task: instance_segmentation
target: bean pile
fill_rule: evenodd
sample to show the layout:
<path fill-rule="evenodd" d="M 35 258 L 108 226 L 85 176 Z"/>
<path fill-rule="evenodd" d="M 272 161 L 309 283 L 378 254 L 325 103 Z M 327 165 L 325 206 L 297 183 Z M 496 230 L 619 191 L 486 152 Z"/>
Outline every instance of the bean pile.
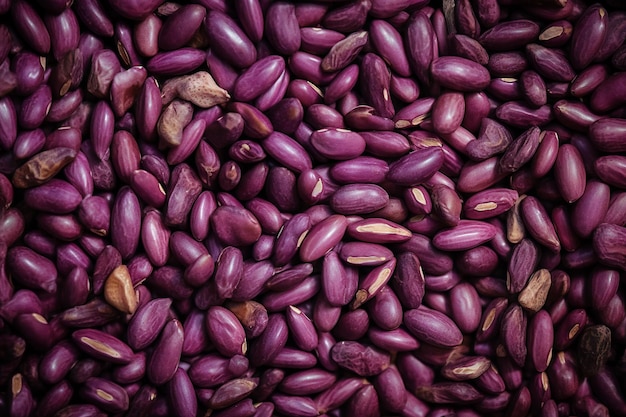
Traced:
<path fill-rule="evenodd" d="M 261 417 L 626 416 L 626 293 L 622 284 L 626 273 L 626 14 L 622 0 L 594 3 L 581 0 L 309 0 L 305 1 L 229 0 L 0 0 L 0 415 L 12 417 L 197 417 Z"/>

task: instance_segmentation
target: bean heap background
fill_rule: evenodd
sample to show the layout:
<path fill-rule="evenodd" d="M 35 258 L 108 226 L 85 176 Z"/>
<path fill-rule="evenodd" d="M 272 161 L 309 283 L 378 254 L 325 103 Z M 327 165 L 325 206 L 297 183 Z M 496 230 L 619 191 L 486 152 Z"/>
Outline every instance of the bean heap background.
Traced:
<path fill-rule="evenodd" d="M 626 416 L 626 314 L 622 281 L 626 263 L 626 11 L 618 0 L 595 3 L 580 0 L 500 1 L 373 0 L 298 2 L 204 0 L 189 4 L 151 0 L 0 1 L 0 414 L 10 416 L 515 416 Z"/>

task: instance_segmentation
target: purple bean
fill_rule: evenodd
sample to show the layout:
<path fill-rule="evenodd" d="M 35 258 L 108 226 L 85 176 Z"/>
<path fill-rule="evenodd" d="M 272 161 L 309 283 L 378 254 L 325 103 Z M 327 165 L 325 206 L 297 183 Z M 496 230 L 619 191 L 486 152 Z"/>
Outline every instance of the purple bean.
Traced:
<path fill-rule="evenodd" d="M 434 57 L 434 30 L 431 23 L 425 13 L 413 13 L 407 23 L 405 35 L 405 45 L 407 49 L 407 55 L 413 73 L 423 85 L 430 85 L 430 78 L 429 69 Z"/>
<path fill-rule="evenodd" d="M 488 85 L 490 78 L 488 71 L 478 63 L 463 58 L 455 57 L 442 57 L 433 60 L 430 72 L 434 80 L 438 82 L 441 86 L 459 91 L 465 91 L 470 92 L 484 89 Z"/>
<path fill-rule="evenodd" d="M 491 363 L 486 357 L 476 356 L 466 356 L 451 360 L 442 367 L 442 375 L 448 379 L 455 381 L 475 380 L 490 369 Z"/>
<path fill-rule="evenodd" d="M 235 99 L 241 101 L 249 101 L 259 96 L 264 91 L 268 89 L 278 79 L 285 68 L 284 60 L 278 56 L 269 56 L 256 62 L 244 71 L 235 83 L 233 94 Z M 265 81 L 261 84 L 255 80 L 259 77 Z"/>
<path fill-rule="evenodd" d="M 186 47 L 168 52 L 159 52 L 146 63 L 146 69 L 156 75 L 169 76 L 186 74 L 199 67 L 205 61 L 205 53 L 195 48 Z"/>
<path fill-rule="evenodd" d="M 482 65 L 487 65 L 489 61 L 489 55 L 483 46 L 476 40 L 468 36 L 460 34 L 456 34 L 451 37 L 450 41 L 451 47 L 456 55 L 476 62 Z"/>
<path fill-rule="evenodd" d="M 280 394 L 274 394 L 271 399 L 275 406 L 276 411 L 283 414 L 298 417 L 313 417 L 318 415 L 317 407 L 312 399 L 308 397 L 298 396 L 292 396 Z"/>
<path fill-rule="evenodd" d="M 335 341 L 329 333 L 334 327 L 337 324 L 341 314 L 341 307 L 331 305 L 326 299 L 325 297 L 318 295 L 313 306 L 313 315 L 312 319 L 319 331 L 324 333 L 318 333 L 318 355 L 324 356 L 319 350 L 322 346 L 327 359 L 331 348 Z M 327 361 L 322 363 L 325 368 L 331 370 L 336 369 L 336 364 Z"/>
<path fill-rule="evenodd" d="M 330 49 L 322 61 L 321 66 L 322 71 L 332 72 L 341 70 L 348 66 L 357 56 L 368 41 L 368 32 L 364 31 L 358 31 L 360 32 L 355 32 L 335 43 Z"/>
<path fill-rule="evenodd" d="M 566 398 L 575 393 L 579 383 L 579 378 L 575 368 L 575 363 L 571 355 L 565 352 L 559 352 L 554 359 L 548 370 L 548 375 L 551 382 L 551 389 L 554 400 L 560 400 Z"/>
<path fill-rule="evenodd" d="M 267 364 L 270 366 L 291 369 L 308 369 L 314 367 L 318 360 L 314 354 L 296 349 L 285 347 L 279 351 L 277 355 Z"/>
<path fill-rule="evenodd" d="M 579 199 L 584 193 L 586 183 L 585 178 L 585 171 L 581 154 L 572 144 L 565 144 L 560 147 L 554 167 L 557 185 L 562 196 L 567 202 L 571 203 Z"/>
<path fill-rule="evenodd" d="M 448 93 L 444 93 L 438 97 L 433 106 L 432 113 L 432 121 L 435 132 L 443 135 L 450 134 L 460 127 L 465 111 L 465 102 L 462 93 L 450 92 Z"/>
<path fill-rule="evenodd" d="M 269 368 L 264 371 L 260 374 L 259 381 L 258 385 L 256 389 L 251 395 L 256 401 L 264 401 L 274 392 L 277 387 L 285 377 L 285 372 L 280 369 L 276 368 Z"/>
<path fill-rule="evenodd" d="M 59 14 L 51 16 L 46 16 L 45 23 L 50 35 L 51 47 L 54 57 L 58 60 L 69 51 L 74 49 L 78 46 L 80 34 L 77 17 L 71 9 L 67 8 Z"/>
<path fill-rule="evenodd" d="M 334 374 L 324 370 L 314 368 L 314 369 L 297 372 L 284 378 L 278 388 L 283 392 L 289 395 L 309 395 L 327 390 L 329 388 L 335 383 L 336 377 Z"/>
<path fill-rule="evenodd" d="M 57 271 L 53 263 L 49 260 L 26 247 L 20 246 L 16 246 L 8 251 L 6 260 L 7 266 L 13 275 L 13 279 L 18 280 L 21 284 L 34 289 L 40 289 L 48 292 L 55 293 L 57 285 L 56 281 L 57 277 Z"/>
<path fill-rule="evenodd" d="M 522 19 L 518 20 L 512 20 L 498 24 L 481 34 L 479 40 L 487 50 L 493 51 L 512 50 L 522 47 L 536 39 L 539 34 L 540 27 L 534 22 L 529 20 Z"/>
<path fill-rule="evenodd" d="M 45 55 L 50 51 L 51 42 L 50 35 L 42 20 L 35 9 L 28 3 L 24 1 L 17 1 L 11 8 L 11 17 L 15 22 L 18 33 L 23 37 L 27 44 L 40 54 Z"/>
<path fill-rule="evenodd" d="M 366 385 L 359 389 L 352 397 L 348 403 L 346 409 L 351 415 L 359 415 L 368 417 L 378 415 L 380 408 L 379 400 L 377 392 L 373 385 Z"/>
<path fill-rule="evenodd" d="M 359 388 L 363 386 L 364 380 L 360 378 L 352 377 L 339 380 L 326 390 L 317 396 L 315 399 L 319 411 L 324 412 L 339 407 L 347 401 Z"/>
<path fill-rule="evenodd" d="M 128 384 L 139 381 L 143 377 L 145 373 L 145 369 L 146 355 L 144 352 L 139 352 L 133 356 L 133 359 L 127 364 L 123 366 L 117 367 L 113 372 L 113 377 L 116 383 L 124 384 Z"/>
<path fill-rule="evenodd" d="M 120 340 L 106 333 L 97 330 L 89 329 L 83 329 L 72 332 L 72 338 L 81 350 L 95 358 L 109 362 L 119 364 L 127 364 L 132 360 L 133 354 L 132 350 L 124 343 Z"/>
<path fill-rule="evenodd" d="M 42 124 L 46 117 L 52 102 L 52 95 L 50 87 L 46 85 L 41 85 L 30 95 L 23 100 L 17 114 L 18 124 L 25 129 L 34 129 L 38 127 Z"/>
<path fill-rule="evenodd" d="M 344 39 L 345 35 L 329 29 L 318 27 L 300 27 L 301 43 L 300 49 L 305 52 L 318 55 L 324 55 L 338 42 Z"/>
<path fill-rule="evenodd" d="M 572 80 L 575 75 L 574 71 L 563 53 L 559 50 L 547 48 L 536 44 L 528 44 L 526 47 L 526 54 L 531 65 L 541 75 L 550 80 L 568 82 Z"/>
<path fill-rule="evenodd" d="M 443 230 L 436 235 L 433 240 L 433 245 L 440 250 L 450 250 L 454 251 L 470 249 L 491 240 L 495 235 L 496 230 L 492 225 L 478 221 L 470 220 L 461 220 L 457 225 L 451 228 Z"/>
<path fill-rule="evenodd" d="M 589 129 L 589 137 L 594 145 L 601 151 L 610 152 L 623 152 L 623 147 L 617 139 L 624 126 L 623 125 L 622 120 L 613 118 L 607 118 L 599 120 L 591 125 Z"/>
<path fill-rule="evenodd" d="M 419 87 L 416 81 L 411 78 L 405 77 L 399 77 L 392 73 L 390 84 L 390 91 L 392 96 L 403 102 L 407 103 L 411 103 L 419 98 L 420 92 Z"/>
<path fill-rule="evenodd" d="M 155 385 L 159 385 L 169 381 L 173 378 L 177 370 L 182 350 L 183 340 L 184 335 L 182 325 L 178 320 L 172 319 L 166 323 L 162 330 L 161 335 L 148 361 L 146 370 L 148 379 Z"/>
<path fill-rule="evenodd" d="M 18 159 L 27 159 L 38 153 L 43 147 L 45 143 L 45 133 L 40 129 L 35 129 L 18 134 L 13 148 L 13 152 Z"/>
<path fill-rule="evenodd" d="M 287 322 L 296 344 L 300 349 L 307 351 L 313 350 L 317 346 L 318 342 L 317 334 L 311 320 L 299 309 L 291 305 L 287 311 Z"/>
<path fill-rule="evenodd" d="M 570 40 L 573 30 L 572 24 L 566 20 L 558 20 L 546 26 L 539 35 L 538 38 L 542 45 L 548 47 L 561 47 Z"/>
<path fill-rule="evenodd" d="M 264 16 L 261 4 L 258 0 L 244 1 L 237 5 L 236 9 L 238 17 L 241 22 L 242 27 L 252 42 L 256 42 L 260 41 L 264 33 Z"/>
<path fill-rule="evenodd" d="M 370 314 L 375 324 L 380 328 L 384 330 L 394 330 L 398 328 L 402 322 L 402 305 L 399 299 L 389 287 L 385 286 L 378 293 L 370 304 Z"/>
<path fill-rule="evenodd" d="M 460 330 L 453 321 L 442 313 L 423 306 L 421 306 L 416 309 L 409 310 L 405 312 L 404 323 L 407 327 L 418 339 L 436 346 L 447 347 L 451 347 L 456 346 L 461 343 L 462 337 Z"/>
<path fill-rule="evenodd" d="M 579 73 L 575 79 L 572 82 L 570 89 L 570 93 L 576 97 L 584 97 L 594 92 L 601 84 L 602 86 L 609 76 L 606 66 L 599 64 L 594 64 Z M 598 112 L 598 108 L 593 103 L 592 108 Z M 593 95 L 597 97 L 602 97 L 598 93 Z M 613 77 L 614 81 L 620 77 Z M 596 102 L 596 99 L 593 99 L 592 103 Z"/>
<path fill-rule="evenodd" d="M 172 301 L 166 298 L 160 299 L 155 298 L 144 305 L 136 312 L 129 324 L 128 331 L 128 341 L 130 346 L 136 350 L 140 350 L 146 347 L 156 340 L 167 319 L 167 313 Z"/>
<path fill-rule="evenodd" d="M 229 359 L 223 357 L 217 354 L 207 354 L 199 357 L 192 365 L 189 369 L 188 373 L 191 380 L 195 386 L 206 387 L 213 387 L 226 382 L 233 378 L 243 375 L 248 366 L 248 362 L 246 358 L 242 356 Z"/>
<path fill-rule="evenodd" d="M 208 337 L 212 344 L 220 353 L 226 357 L 231 357 L 237 355 L 243 355 L 247 350 L 247 344 L 244 329 L 235 315 L 229 310 L 223 307 L 217 306 L 213 306 L 208 311 L 206 317 L 206 324 Z M 228 333 L 228 337 L 224 336 Z"/>
<path fill-rule="evenodd" d="M 119 13 L 128 19 L 137 20 L 141 20 L 156 10 L 160 3 L 159 1 L 151 0 L 142 0 L 127 2 L 116 0 L 110 2 L 112 7 Z"/>
<path fill-rule="evenodd" d="M 593 247 L 601 262 L 608 266 L 623 268 L 624 264 L 623 260 L 619 253 L 616 249 L 623 238 L 624 232 L 623 227 L 616 225 L 605 223 L 601 223 L 594 232 L 593 237 Z"/>
<path fill-rule="evenodd" d="M 355 341 L 360 339 L 367 334 L 370 322 L 368 313 L 363 309 L 360 308 L 346 313 L 341 316 L 333 329 L 333 334 L 338 338 L 344 340 Z"/>
<path fill-rule="evenodd" d="M 261 365 L 269 362 L 276 357 L 279 352 L 286 344 L 288 333 L 288 327 L 286 322 L 281 314 L 273 314 L 269 316 L 269 320 L 266 328 L 258 338 L 254 339 L 249 348 L 249 357 L 253 364 Z"/>
<path fill-rule="evenodd" d="M 106 411 L 114 413 L 126 411 L 129 406 L 129 397 L 125 390 L 120 386 L 103 378 L 95 377 L 91 377 L 86 380 L 80 391 L 81 397 Z"/>
<path fill-rule="evenodd" d="M 257 384 L 254 379 L 246 378 L 237 378 L 239 379 L 234 379 L 224 384 L 215 391 L 209 400 L 208 406 L 214 409 L 223 409 L 232 406 L 245 398 L 256 388 Z M 193 396 L 193 391 L 189 394 Z M 232 415 L 236 415 L 236 413 L 232 413 Z"/>
<path fill-rule="evenodd" d="M 270 311 L 279 311 L 284 309 L 291 305 L 299 304 L 309 299 L 319 291 L 320 284 L 315 277 L 308 277 L 303 280 L 301 284 L 297 286 L 291 287 L 286 290 L 278 292 L 266 294 L 262 301 Z"/>
<path fill-rule="evenodd" d="M 54 385 L 46 394 L 37 405 L 37 412 L 44 416 L 53 416 L 55 413 L 69 404 L 74 393 L 74 390 L 68 381 L 63 381 Z"/>
<path fill-rule="evenodd" d="M 390 165 L 387 177 L 388 180 L 399 185 L 409 186 L 420 185 L 434 174 L 443 164 L 443 152 L 440 147 L 428 147 L 428 148 L 417 150 L 399 159 Z"/>
<path fill-rule="evenodd" d="M 393 103 L 389 95 L 390 85 L 391 80 L 389 72 L 383 60 L 377 56 L 371 53 L 365 55 L 360 68 L 360 74 L 363 80 L 363 85 L 368 86 L 362 89 L 362 93 L 367 103 L 371 105 L 380 116 L 388 118 L 393 118 L 395 111 Z"/>
<path fill-rule="evenodd" d="M 114 30 L 112 22 L 106 14 L 100 1 L 96 0 L 79 0 L 74 5 L 75 12 L 79 20 L 85 25 L 91 28 L 92 31 L 97 35 L 107 37 L 112 37 L 114 33 Z"/>
<path fill-rule="evenodd" d="M 265 34 L 270 44 L 281 54 L 290 55 L 297 51 L 300 47 L 301 41 L 300 33 L 294 5 L 284 2 L 280 2 L 273 5 L 267 9 L 265 17 Z"/>
<path fill-rule="evenodd" d="M 389 358 L 387 354 L 375 348 L 362 345 L 357 342 L 340 342 L 334 345 L 331 351 L 333 360 L 340 366 L 350 370 L 362 376 L 373 376 L 379 374 L 389 367 Z"/>
<path fill-rule="evenodd" d="M 373 20 L 370 25 L 370 34 L 372 43 L 381 56 L 389 62 L 389 66 L 399 75 L 403 77 L 409 77 L 411 74 L 409 62 L 405 52 L 403 40 L 400 34 L 391 24 L 384 20 Z"/>
<path fill-rule="evenodd" d="M 170 50 L 177 49 L 184 46 L 190 41 L 193 36 L 195 31 L 201 26 L 206 14 L 206 9 L 199 5 L 187 5 L 180 8 L 166 19 L 159 32 L 158 41 L 159 48 L 166 50 Z"/>
<path fill-rule="evenodd" d="M 326 13 L 322 21 L 324 27 L 344 33 L 348 33 L 353 32 L 361 28 L 365 22 L 369 11 L 372 5 L 371 1 L 357 1 L 334 9 Z"/>
<path fill-rule="evenodd" d="M 577 70 L 587 67 L 593 60 L 604 43 L 609 25 L 609 19 L 608 12 L 601 5 L 595 5 L 586 9 L 574 28 L 571 41 L 570 57 L 573 67 Z"/>
<path fill-rule="evenodd" d="M 470 384 L 462 382 L 442 382 L 433 384 L 431 387 L 422 387 L 418 389 L 417 396 L 425 401 L 437 404 L 470 404 L 479 401 L 483 398 L 483 395 L 473 388 Z"/>
<path fill-rule="evenodd" d="M 44 82 L 44 68 L 40 57 L 33 53 L 26 51 L 17 54 L 13 60 L 11 60 L 11 70 L 16 74 L 16 84 L 15 88 L 17 93 L 24 95 L 30 95 Z"/>
<path fill-rule="evenodd" d="M 197 400 L 195 394 L 193 385 L 187 373 L 179 367 L 168 385 L 169 397 L 172 407 L 177 414 L 182 417 L 191 417 L 196 415 L 197 411 Z"/>
<path fill-rule="evenodd" d="M 108 96 L 111 83 L 114 77 L 121 69 L 120 63 L 114 52 L 108 49 L 101 49 L 94 52 L 92 58 L 91 70 L 88 82 L 88 91 L 99 98 L 104 98 Z"/>
<path fill-rule="evenodd" d="M 474 13 L 472 6 L 469 1 L 462 0 L 459 4 L 455 6 L 454 11 L 454 15 L 455 19 L 459 32 L 468 36 L 475 38 L 480 34 L 480 30 L 479 23 Z"/>
<path fill-rule="evenodd" d="M 521 100 L 523 92 L 522 85 L 518 78 L 506 77 L 496 78 L 491 81 L 487 90 L 492 96 L 499 100 L 505 101 L 516 100 Z M 491 68 L 492 72 L 497 75 L 505 76 L 509 74 L 495 70 L 495 68 Z M 524 71 L 525 68 L 520 68 L 520 71 Z"/>

